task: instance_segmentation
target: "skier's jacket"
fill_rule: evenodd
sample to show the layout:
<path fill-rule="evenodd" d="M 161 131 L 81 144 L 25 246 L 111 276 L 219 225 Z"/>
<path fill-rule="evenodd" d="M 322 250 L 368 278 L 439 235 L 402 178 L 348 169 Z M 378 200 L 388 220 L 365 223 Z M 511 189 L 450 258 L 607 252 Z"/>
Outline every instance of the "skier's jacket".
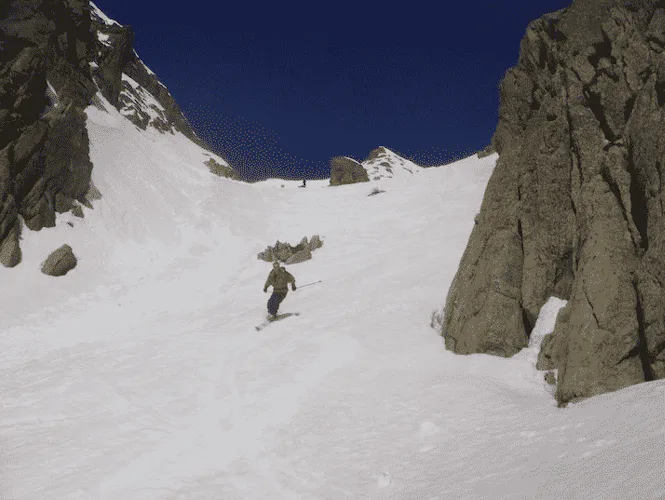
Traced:
<path fill-rule="evenodd" d="M 284 293 L 288 293 L 288 284 L 291 283 L 295 286 L 295 278 L 284 268 L 280 267 L 278 270 L 272 269 L 266 281 L 264 288 L 265 289 L 272 285 L 274 292 Z"/>

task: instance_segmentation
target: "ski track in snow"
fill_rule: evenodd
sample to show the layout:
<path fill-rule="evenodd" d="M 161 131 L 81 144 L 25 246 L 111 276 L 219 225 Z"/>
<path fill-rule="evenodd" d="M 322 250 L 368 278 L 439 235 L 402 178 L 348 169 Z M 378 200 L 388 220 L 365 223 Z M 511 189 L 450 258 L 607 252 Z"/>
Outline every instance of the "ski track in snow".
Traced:
<path fill-rule="evenodd" d="M 664 499 L 663 469 L 665 461 L 665 383 L 643 384 L 559 409 L 535 364 L 540 340 L 551 331 L 562 301 L 553 298 L 543 307 L 529 347 L 509 360 L 484 355 L 456 356 L 444 350 L 441 338 L 429 327 L 430 313 L 441 307 L 467 241 L 496 157 L 474 158 L 407 177 L 336 188 L 312 180 L 304 190 L 295 182 L 272 180 L 252 185 L 214 178 L 202 163 L 211 156 L 181 137 L 137 130 L 106 103 L 107 111 L 88 109 L 94 182 L 103 194 L 83 220 L 61 215 L 54 230 L 24 234 L 24 264 L 4 273 L 17 284 L 1 303 L 4 324 L 0 334 L 0 496 L 1 500 L 74 499 L 127 500 L 248 499 L 462 499 Z M 303 313 L 258 332 L 253 327 L 266 316 L 262 286 L 270 267 L 255 255 L 277 239 L 294 243 L 318 233 L 325 241 L 311 261 L 289 267 L 299 285 L 320 279 L 323 283 L 290 293 L 279 311 Z M 70 242 L 80 259 L 78 269 L 62 278 L 48 279 L 37 271 L 46 254 L 64 242 Z M 387 192 L 368 198 L 375 185 Z"/>

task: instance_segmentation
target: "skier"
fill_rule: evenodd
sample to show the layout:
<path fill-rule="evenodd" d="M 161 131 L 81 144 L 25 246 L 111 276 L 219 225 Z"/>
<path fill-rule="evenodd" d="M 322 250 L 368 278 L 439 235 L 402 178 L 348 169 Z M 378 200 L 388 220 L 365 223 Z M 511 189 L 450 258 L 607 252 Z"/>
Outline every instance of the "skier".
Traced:
<path fill-rule="evenodd" d="M 280 305 L 288 293 L 288 284 L 291 283 L 292 287 L 292 292 L 296 290 L 295 278 L 283 267 L 282 267 L 278 261 L 273 262 L 273 268 L 268 277 L 264 286 L 264 293 L 266 293 L 269 286 L 273 286 L 273 292 L 267 304 L 268 312 L 275 318 Z"/>

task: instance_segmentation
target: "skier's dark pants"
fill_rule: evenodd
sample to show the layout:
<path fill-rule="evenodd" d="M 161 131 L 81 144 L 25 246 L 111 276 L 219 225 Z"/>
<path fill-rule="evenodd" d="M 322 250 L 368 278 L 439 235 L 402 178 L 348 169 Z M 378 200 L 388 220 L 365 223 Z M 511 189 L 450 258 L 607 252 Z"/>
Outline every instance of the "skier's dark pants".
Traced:
<path fill-rule="evenodd" d="M 276 291 L 272 293 L 267 305 L 269 314 L 276 315 L 280 305 L 286 296 L 288 292 L 287 291 L 279 292 Z"/>

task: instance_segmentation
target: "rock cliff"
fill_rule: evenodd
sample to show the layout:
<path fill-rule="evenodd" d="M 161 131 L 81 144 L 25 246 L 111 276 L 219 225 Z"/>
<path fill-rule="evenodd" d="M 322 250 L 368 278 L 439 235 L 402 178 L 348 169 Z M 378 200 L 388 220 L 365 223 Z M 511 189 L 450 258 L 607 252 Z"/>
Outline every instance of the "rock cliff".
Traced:
<path fill-rule="evenodd" d="M 570 301 L 558 317 L 555 331 L 541 350 L 540 368 L 558 368 L 556 397 L 560 404 L 665 376 L 665 220 L 663 182 L 665 152 L 665 1 L 577 0 L 568 8 L 545 16 L 530 25 L 521 44 L 518 65 L 508 71 L 502 83 L 499 121 L 492 143 L 500 158 L 487 188 L 480 213 L 447 298 L 443 331 L 447 348 L 461 354 L 482 352 L 510 357 L 526 345 L 540 308 L 551 295 Z"/>

